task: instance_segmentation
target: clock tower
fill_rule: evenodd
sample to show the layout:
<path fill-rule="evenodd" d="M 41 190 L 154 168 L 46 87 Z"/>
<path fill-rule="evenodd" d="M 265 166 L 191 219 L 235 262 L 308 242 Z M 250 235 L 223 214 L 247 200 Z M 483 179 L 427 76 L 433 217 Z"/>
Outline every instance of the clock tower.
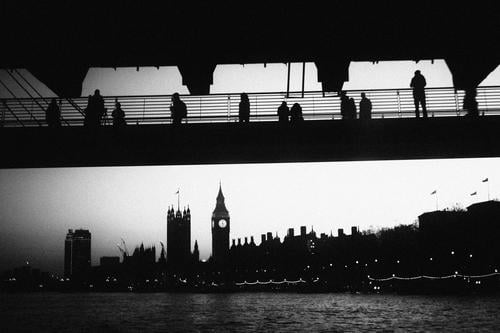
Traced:
<path fill-rule="evenodd" d="M 225 199 L 222 192 L 221 185 L 220 186 L 216 201 L 216 206 L 213 212 L 211 221 L 212 239 L 212 258 L 215 264 L 220 265 L 226 265 L 229 254 L 229 244 L 230 222 L 230 217 L 224 202 Z"/>

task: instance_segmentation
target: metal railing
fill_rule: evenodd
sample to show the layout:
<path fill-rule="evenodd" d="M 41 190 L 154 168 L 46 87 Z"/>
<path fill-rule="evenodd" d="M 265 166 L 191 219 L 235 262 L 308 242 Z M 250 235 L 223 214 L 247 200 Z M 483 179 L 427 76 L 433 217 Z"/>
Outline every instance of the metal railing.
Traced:
<path fill-rule="evenodd" d="M 309 91 L 302 97 L 302 92 L 291 92 L 287 98 L 286 92 L 258 93 L 248 93 L 250 101 L 250 121 L 277 121 L 277 109 L 283 100 L 291 107 L 295 102 L 302 106 L 304 120 L 320 120 L 341 119 L 340 110 L 340 97 L 335 93 L 324 93 L 320 91 Z M 108 125 L 112 125 L 111 114 L 116 99 L 120 102 L 126 116 L 126 120 L 129 125 L 168 124 L 172 122 L 170 111 L 171 95 L 156 95 L 152 96 L 104 96 L 107 118 L 103 121 Z M 194 123 L 238 122 L 239 93 L 238 94 L 182 95 L 181 99 L 186 103 L 188 114 L 185 122 Z M 373 104 L 372 118 L 408 118 L 415 117 L 412 89 L 377 89 L 373 90 L 347 90 L 347 95 L 354 98 L 359 106 L 360 93 L 364 91 Z M 2 100 L 0 104 L 1 120 L 1 127 L 19 127 L 46 126 L 44 109 L 51 98 L 13 98 Z M 428 117 L 447 117 L 464 115 L 463 104 L 464 92 L 453 88 L 428 88 L 426 94 Z M 87 105 L 87 97 L 71 99 L 57 99 L 61 110 L 62 126 L 82 126 L 84 121 L 83 111 Z M 500 86 L 490 86 L 477 88 L 477 98 L 480 115 L 500 115 Z"/>

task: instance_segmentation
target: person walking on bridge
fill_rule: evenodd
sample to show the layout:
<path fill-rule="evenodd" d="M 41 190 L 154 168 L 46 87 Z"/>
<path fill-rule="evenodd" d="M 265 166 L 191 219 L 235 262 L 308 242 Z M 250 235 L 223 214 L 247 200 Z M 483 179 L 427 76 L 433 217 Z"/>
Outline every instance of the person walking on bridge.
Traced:
<path fill-rule="evenodd" d="M 246 93 L 242 93 L 240 96 L 239 111 L 239 122 L 249 122 L 250 114 L 250 103 L 248 95 Z"/>
<path fill-rule="evenodd" d="M 422 104 L 422 109 L 423 117 L 427 119 L 426 99 L 425 94 L 425 90 L 426 82 L 425 77 L 421 74 L 420 70 L 416 70 L 414 74 L 415 74 L 410 83 L 410 86 L 413 90 L 413 96 L 414 100 L 416 117 L 418 118 L 420 117 L 419 108 L 419 104 Z"/>

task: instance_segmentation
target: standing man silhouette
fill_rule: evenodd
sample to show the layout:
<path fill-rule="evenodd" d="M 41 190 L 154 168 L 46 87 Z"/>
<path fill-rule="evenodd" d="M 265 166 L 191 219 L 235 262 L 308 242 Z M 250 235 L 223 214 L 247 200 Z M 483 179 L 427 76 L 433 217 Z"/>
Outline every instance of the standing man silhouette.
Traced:
<path fill-rule="evenodd" d="M 367 98 L 365 93 L 363 91 L 361 94 L 361 100 L 359 104 L 360 113 L 360 117 L 359 118 L 364 120 L 367 119 L 371 119 L 372 105 L 371 101 Z"/>
<path fill-rule="evenodd" d="M 172 95 L 171 99 L 172 103 L 170 107 L 171 115 L 173 122 L 174 125 L 178 125 L 181 124 L 182 119 L 186 117 L 187 117 L 187 108 L 185 103 L 180 99 L 180 96 L 177 92 Z"/>
<path fill-rule="evenodd" d="M 60 127 L 61 124 L 60 121 L 61 112 L 59 107 L 55 98 L 52 98 L 51 102 L 48 107 L 46 111 L 46 121 L 49 127 Z"/>
<path fill-rule="evenodd" d="M 414 76 L 411 81 L 410 86 L 413 90 L 413 96 L 414 100 L 416 117 L 418 118 L 420 117 L 419 110 L 419 103 L 422 107 L 423 118 L 427 118 L 426 100 L 425 95 L 425 90 L 426 82 L 425 77 L 421 74 L 420 70 L 416 70 Z"/>
<path fill-rule="evenodd" d="M 246 93 L 242 93 L 240 96 L 239 111 L 239 122 L 249 122 L 250 114 L 250 103 L 248 95 Z"/>
<path fill-rule="evenodd" d="M 289 108 L 287 105 L 286 101 L 283 101 L 279 108 L 278 109 L 278 114 L 279 122 L 282 123 L 287 123 L 289 122 L 289 118 L 290 112 Z"/>

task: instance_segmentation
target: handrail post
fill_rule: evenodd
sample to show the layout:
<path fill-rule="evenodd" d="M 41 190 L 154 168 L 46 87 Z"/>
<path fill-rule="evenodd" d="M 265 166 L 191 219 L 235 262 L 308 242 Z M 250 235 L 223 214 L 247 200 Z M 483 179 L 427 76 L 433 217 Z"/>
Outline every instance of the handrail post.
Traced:
<path fill-rule="evenodd" d="M 257 122 L 258 120 L 258 98 L 256 94 L 255 97 L 255 103 L 256 117 Z"/>
<path fill-rule="evenodd" d="M 315 118 L 315 97 L 316 96 L 312 95 L 312 114 L 314 120 Z"/>
<path fill-rule="evenodd" d="M 292 63 L 288 62 L 287 67 L 287 85 L 286 98 L 289 98 L 290 84 L 290 70 L 291 64 Z"/>
<path fill-rule="evenodd" d="M 402 117 L 401 112 L 401 105 L 400 94 L 399 90 L 396 91 L 397 95 L 397 101 L 398 117 L 400 118 Z"/>
<path fill-rule="evenodd" d="M 143 98 L 143 109 L 142 122 L 144 122 L 145 114 L 145 106 L 146 100 L 147 99 Z"/>
<path fill-rule="evenodd" d="M 456 88 L 454 88 L 454 93 L 455 107 L 456 115 L 459 116 L 460 116 L 460 112 L 458 98 L 458 93 Z"/>
<path fill-rule="evenodd" d="M 307 63 L 303 62 L 302 71 L 302 93 L 301 95 L 303 99 L 304 97 L 305 81 L 305 68 L 306 64 Z"/>
<path fill-rule="evenodd" d="M 4 104 L 5 102 L 2 98 L 1 106 L 2 104 L 2 112 L 1 119 L 1 123 L 0 127 L 4 127 L 5 117 L 5 108 Z"/>
<path fill-rule="evenodd" d="M 488 104 L 487 97 L 485 91 L 486 90 L 482 90 L 483 98 L 485 102 L 485 110 L 483 110 L 482 114 L 484 117 L 485 111 L 488 111 Z M 478 90 L 476 87 L 476 91 Z"/>

